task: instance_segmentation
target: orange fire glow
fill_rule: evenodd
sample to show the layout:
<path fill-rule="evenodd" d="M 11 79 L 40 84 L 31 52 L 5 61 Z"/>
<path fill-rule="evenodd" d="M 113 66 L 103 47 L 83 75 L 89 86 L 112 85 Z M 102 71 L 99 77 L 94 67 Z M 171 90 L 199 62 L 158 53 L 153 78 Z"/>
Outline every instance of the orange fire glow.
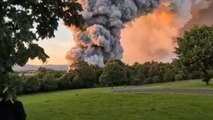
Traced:
<path fill-rule="evenodd" d="M 121 43 L 124 49 L 124 56 L 123 60 L 127 63 L 132 64 L 135 62 L 139 62 L 142 63 L 148 61 L 152 61 L 152 60 L 168 62 L 173 55 L 174 48 L 176 45 L 175 41 L 174 43 L 174 39 L 178 34 L 178 30 L 176 24 L 176 17 L 174 12 L 166 10 L 166 9 L 159 8 L 149 15 L 140 17 L 127 25 L 126 24 L 126 28 L 122 30 L 122 36 Z M 170 5 L 171 4 L 166 2 L 161 4 L 165 7 L 169 7 Z"/>
<path fill-rule="evenodd" d="M 162 2 L 161 5 L 166 8 L 167 8 L 171 6 L 171 3 L 167 1 L 168 2 Z"/>

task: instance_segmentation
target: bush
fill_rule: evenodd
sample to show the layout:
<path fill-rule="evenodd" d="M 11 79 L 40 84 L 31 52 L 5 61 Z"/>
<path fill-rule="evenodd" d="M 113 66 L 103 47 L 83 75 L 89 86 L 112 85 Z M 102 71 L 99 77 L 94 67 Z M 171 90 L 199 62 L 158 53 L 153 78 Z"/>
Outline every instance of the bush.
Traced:
<path fill-rule="evenodd" d="M 66 73 L 59 78 L 58 83 L 58 88 L 63 90 L 67 89 L 71 89 L 72 79 L 73 81 L 74 74 L 71 70 L 70 72 Z"/>
<path fill-rule="evenodd" d="M 94 87 L 97 82 L 96 77 L 97 79 L 97 75 L 93 67 L 92 67 L 87 63 L 83 61 L 80 61 L 78 62 L 73 65 L 75 69 L 73 71 L 74 75 L 73 80 L 71 84 L 72 84 L 72 88 L 89 88 Z"/>
<path fill-rule="evenodd" d="M 164 82 L 168 82 L 175 81 L 175 72 L 172 70 L 167 70 L 164 75 Z"/>
<path fill-rule="evenodd" d="M 124 66 L 123 66 L 118 62 L 111 61 L 109 62 L 108 62 L 103 70 L 103 72 L 101 76 L 100 77 L 100 84 L 104 86 L 112 86 L 110 87 L 121 85 L 125 85 L 127 80 L 125 71 Z"/>
<path fill-rule="evenodd" d="M 156 77 L 155 75 L 152 79 L 152 83 L 160 83 L 161 81 L 160 77 L 156 75 Z"/>
<path fill-rule="evenodd" d="M 149 77 L 145 79 L 144 84 L 152 84 L 153 82 L 151 77 Z"/>
<path fill-rule="evenodd" d="M 175 75 L 175 81 L 177 81 L 184 80 L 183 75 L 180 73 L 179 73 Z"/>
<path fill-rule="evenodd" d="M 143 83 L 144 82 L 140 79 L 136 78 L 130 80 L 130 85 L 142 85 Z"/>
<path fill-rule="evenodd" d="M 15 99 L 16 97 L 17 92 L 18 94 L 22 93 L 22 89 L 21 91 L 22 85 L 22 81 L 20 76 L 16 73 L 12 73 L 14 72 L 10 73 L 4 74 L 5 75 L 0 77 L 5 78 L 1 80 L 0 89 L 0 98 L 2 97 L 3 93 L 2 91 L 6 88 L 7 88 L 6 94 L 7 95 L 3 97 L 7 97 L 8 99 L 12 98 Z"/>
<path fill-rule="evenodd" d="M 39 92 L 40 88 L 40 82 L 37 77 L 33 77 L 35 76 L 31 77 L 27 78 L 27 79 L 24 85 L 24 93 L 32 93 Z"/>
<path fill-rule="evenodd" d="M 50 75 L 47 75 L 42 79 L 41 84 L 41 91 L 52 91 L 57 89 L 58 88 L 57 81 L 55 77 L 53 75 L 49 74 Z"/>

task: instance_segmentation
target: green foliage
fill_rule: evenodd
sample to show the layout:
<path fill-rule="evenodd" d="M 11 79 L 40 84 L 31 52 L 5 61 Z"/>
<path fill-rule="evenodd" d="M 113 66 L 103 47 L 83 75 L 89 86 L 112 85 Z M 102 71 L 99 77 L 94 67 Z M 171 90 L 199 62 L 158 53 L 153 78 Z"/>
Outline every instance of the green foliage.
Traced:
<path fill-rule="evenodd" d="M 161 81 L 160 77 L 157 75 L 153 77 L 152 80 L 153 83 L 160 83 Z"/>
<path fill-rule="evenodd" d="M 164 81 L 167 82 L 171 81 L 175 81 L 175 72 L 171 69 L 169 69 L 165 72 L 164 77 Z"/>
<path fill-rule="evenodd" d="M 184 79 L 183 74 L 179 73 L 177 74 L 176 74 L 174 78 L 176 80 L 174 81 L 179 81 Z"/>
<path fill-rule="evenodd" d="M 2 80 L 2 84 L 0 84 L 0 98 L 4 97 L 4 99 L 16 99 L 16 93 L 20 93 L 19 92 L 21 89 L 22 84 L 21 81 L 21 77 L 18 77 L 20 76 L 16 73 L 7 73 L 9 74 L 5 74 L 4 77 L 5 78 L 3 82 Z M 4 94 L 3 91 L 5 90 L 6 90 Z"/>
<path fill-rule="evenodd" d="M 59 78 L 58 85 L 59 89 L 71 89 L 71 86 L 72 80 L 74 77 L 74 72 L 70 71 L 66 73 L 65 73 Z"/>
<path fill-rule="evenodd" d="M 119 85 L 124 85 L 127 80 L 126 77 L 124 66 L 122 66 L 122 65 L 119 61 L 118 63 L 115 59 L 115 61 L 110 61 L 107 63 L 106 64 L 103 70 L 103 72 L 101 76 L 100 77 L 100 84 L 104 86 L 111 86 L 111 87 Z"/>
<path fill-rule="evenodd" d="M 54 31 L 57 30 L 59 20 L 62 19 L 66 25 L 71 25 L 73 24 L 80 27 L 85 23 L 82 16 L 77 13 L 82 10 L 81 5 L 73 1 L 65 0 L 49 1 L 41 0 L 37 1 L 27 0 L 23 1 L 11 0 L 7 0 L 5 1 L 0 1 L 1 10 L 0 11 L 0 27 L 1 25 L 0 32 L 0 48 L 4 50 L 0 50 L 0 63 L 1 69 L 0 67 L 1 72 L 12 70 L 11 67 L 16 64 L 23 66 L 27 62 L 29 58 L 33 59 L 37 57 L 43 61 L 45 61 L 48 57 L 42 48 L 33 42 L 40 40 L 38 39 L 50 38 L 54 37 Z"/>
<path fill-rule="evenodd" d="M 39 91 L 41 87 L 41 83 L 37 77 L 33 76 L 28 78 L 27 79 L 24 85 L 24 92 L 28 93 L 32 93 L 39 92 Z"/>
<path fill-rule="evenodd" d="M 186 32 L 182 38 L 178 38 L 178 48 L 176 48 L 176 52 L 180 61 L 184 68 L 190 71 L 195 71 L 193 70 L 200 71 L 201 71 L 203 76 L 203 80 L 208 84 L 208 83 L 210 80 L 208 70 L 213 68 L 213 29 L 212 27 L 204 26 L 195 26 L 188 32 Z"/>
<path fill-rule="evenodd" d="M 95 85 L 95 86 L 99 86 L 100 82 L 99 84 L 99 79 L 101 75 L 103 72 L 103 68 L 102 68 L 98 66 L 90 65 L 91 69 L 93 69 L 95 73 L 95 79 L 94 77 Z"/>
<path fill-rule="evenodd" d="M 17 65 L 23 66 L 27 63 L 28 59 L 32 59 L 37 58 L 45 62 L 48 56 L 44 51 L 44 49 L 37 44 L 37 40 L 42 40 L 46 38 L 50 38 L 55 37 L 53 32 L 57 30 L 59 20 L 62 19 L 65 25 L 75 25 L 82 29 L 84 25 L 84 19 L 79 13 L 82 9 L 81 5 L 74 0 L 55 0 L 57 1 L 51 0 L 23 0 L 25 1 L 17 0 L 1 0 L 0 3 L 0 49 L 1 47 L 0 54 L 0 84 L 2 84 L 2 88 L 0 90 L 4 89 L 4 86 L 8 84 L 4 80 L 10 80 L 7 74 L 12 71 L 12 66 Z M 30 88 L 27 88 L 28 92 L 33 91 L 38 91 L 36 90 L 30 90 Z"/>
<path fill-rule="evenodd" d="M 56 78 L 52 75 L 54 74 L 47 74 L 41 81 L 41 91 L 52 91 L 57 89 L 58 87 Z"/>
<path fill-rule="evenodd" d="M 134 75 L 135 79 L 134 77 L 132 84 L 133 82 L 133 85 L 138 85 L 146 83 L 145 82 L 145 80 L 148 76 L 149 71 L 150 67 L 150 63 L 141 64 L 135 63 L 133 66 L 134 71 Z"/>
<path fill-rule="evenodd" d="M 132 66 L 126 65 L 125 64 L 124 69 L 126 76 L 126 80 L 125 85 L 130 85 L 135 84 L 135 79 L 134 74 L 135 76 L 134 71 L 134 70 Z"/>
<path fill-rule="evenodd" d="M 94 87 L 94 86 L 96 82 L 96 80 L 95 80 L 97 76 L 96 75 L 95 71 L 89 64 L 84 61 L 78 61 L 77 63 L 73 64 L 72 68 L 73 67 L 74 68 L 73 73 L 74 71 L 74 77 L 72 81 L 72 87 L 75 88 L 85 88 Z"/>

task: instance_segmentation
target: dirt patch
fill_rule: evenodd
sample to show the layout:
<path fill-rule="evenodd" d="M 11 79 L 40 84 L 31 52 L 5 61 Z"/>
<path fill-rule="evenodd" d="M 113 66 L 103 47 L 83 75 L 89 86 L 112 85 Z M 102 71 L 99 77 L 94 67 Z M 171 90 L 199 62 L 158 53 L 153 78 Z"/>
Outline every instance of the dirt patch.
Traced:
<path fill-rule="evenodd" d="M 177 94 L 175 93 L 180 94 L 206 94 L 213 95 L 213 90 L 201 90 L 185 89 L 130 89 L 126 88 L 128 89 L 117 89 L 112 91 L 115 92 L 121 92 L 136 93 L 173 93 Z"/>

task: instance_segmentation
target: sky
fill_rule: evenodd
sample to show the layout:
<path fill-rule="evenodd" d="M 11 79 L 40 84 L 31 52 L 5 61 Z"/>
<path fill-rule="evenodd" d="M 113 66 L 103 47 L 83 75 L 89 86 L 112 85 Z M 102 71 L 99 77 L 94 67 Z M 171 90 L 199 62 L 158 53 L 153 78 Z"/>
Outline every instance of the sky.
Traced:
<path fill-rule="evenodd" d="M 143 16 L 135 20 L 131 23 L 129 27 L 128 26 L 122 31 L 121 36 L 121 44 L 124 49 L 124 56 L 122 60 L 127 63 L 140 62 L 150 61 L 154 59 L 156 61 L 160 60 L 166 62 L 170 61 L 174 55 L 169 53 L 173 53 L 174 46 L 177 43 L 170 40 L 174 40 L 166 37 L 172 37 L 176 38 L 178 33 L 179 29 L 175 30 L 171 24 L 173 25 L 174 23 L 167 20 L 168 16 L 172 18 L 175 17 L 170 15 L 170 12 L 166 12 L 166 14 L 161 14 L 158 12 L 152 12 L 154 13 L 146 16 L 147 17 Z M 45 64 L 37 59 L 33 60 L 29 60 L 27 64 L 41 65 L 48 64 L 63 65 L 68 63 L 65 57 L 68 50 L 75 44 L 72 36 L 72 32 L 61 22 L 58 29 L 55 33 L 55 38 L 39 41 L 38 44 L 43 47 L 45 51 L 50 57 Z M 213 18 L 212 14 L 213 6 L 213 1 L 209 8 L 199 11 L 191 11 L 193 16 L 191 20 L 180 30 L 182 32 L 191 28 L 195 24 L 200 24 L 213 25 Z M 156 30 L 159 34 L 154 35 L 153 32 L 156 33 Z M 149 50 L 155 50 L 156 48 L 157 53 Z M 152 34 L 151 38 L 154 38 L 150 40 L 150 33 Z M 159 40 L 159 37 L 163 38 L 163 40 Z M 177 20 L 179 19 L 172 19 L 172 21 Z M 134 42 L 131 41 L 134 37 Z M 156 42 L 157 39 L 160 42 Z M 151 44 L 147 44 L 149 41 Z M 167 18 L 163 20 L 162 18 Z M 154 40 L 154 43 L 151 41 Z M 174 33 L 171 31 L 175 31 Z M 151 27 L 150 25 L 151 22 Z M 138 43 L 137 41 L 138 38 Z"/>
<path fill-rule="evenodd" d="M 67 61 L 65 57 L 67 51 L 74 45 L 74 41 L 72 37 L 72 32 L 65 26 L 61 23 L 60 24 L 57 31 L 55 33 L 55 38 L 47 39 L 42 40 L 38 42 L 39 45 L 44 48 L 45 52 L 49 55 L 50 58 L 49 59 L 48 58 L 46 63 L 41 63 L 43 62 L 37 59 L 33 60 L 29 60 L 27 64 L 39 65 L 52 64 L 62 65 L 67 64 Z"/>

